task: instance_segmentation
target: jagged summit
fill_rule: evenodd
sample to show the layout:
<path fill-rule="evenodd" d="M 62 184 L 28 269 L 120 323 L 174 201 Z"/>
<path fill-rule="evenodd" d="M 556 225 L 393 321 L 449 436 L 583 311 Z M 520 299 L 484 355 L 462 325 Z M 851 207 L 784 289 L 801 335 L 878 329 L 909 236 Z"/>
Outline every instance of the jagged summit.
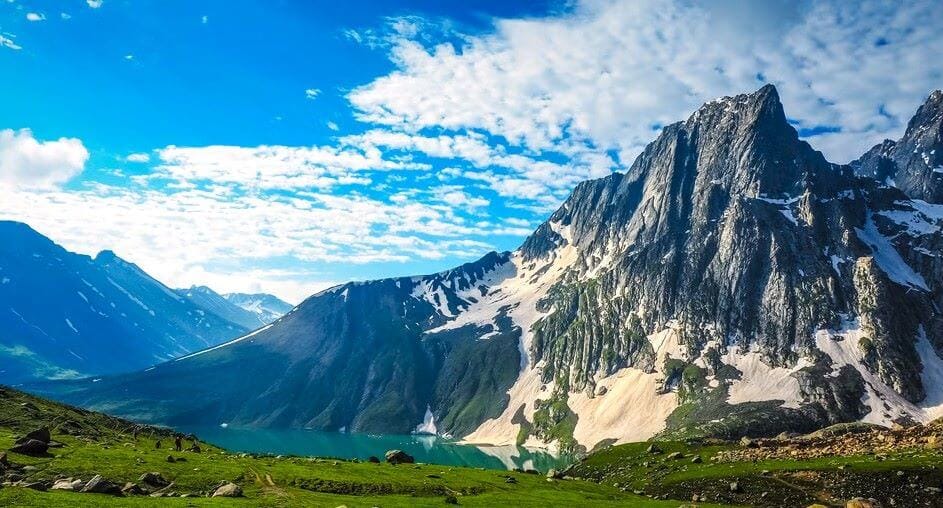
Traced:
<path fill-rule="evenodd" d="M 852 164 L 857 174 L 877 179 L 889 186 L 897 187 L 911 198 L 923 200 L 932 203 L 943 203 L 943 91 L 935 90 L 919 108 L 908 124 L 907 130 L 901 139 L 897 141 L 886 140 L 874 147 Z"/>

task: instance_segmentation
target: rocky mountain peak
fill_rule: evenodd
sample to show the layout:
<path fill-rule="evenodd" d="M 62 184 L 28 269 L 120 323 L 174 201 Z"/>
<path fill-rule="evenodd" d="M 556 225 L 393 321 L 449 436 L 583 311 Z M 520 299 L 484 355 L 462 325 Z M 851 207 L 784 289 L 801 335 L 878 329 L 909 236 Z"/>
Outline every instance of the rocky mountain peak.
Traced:
<path fill-rule="evenodd" d="M 911 198 L 919 199 L 932 203 L 943 203 L 943 91 L 935 90 L 924 102 L 910 121 L 903 137 L 897 141 L 886 141 L 874 147 L 852 164 L 856 174 L 877 179 L 889 186 L 897 187 Z"/>

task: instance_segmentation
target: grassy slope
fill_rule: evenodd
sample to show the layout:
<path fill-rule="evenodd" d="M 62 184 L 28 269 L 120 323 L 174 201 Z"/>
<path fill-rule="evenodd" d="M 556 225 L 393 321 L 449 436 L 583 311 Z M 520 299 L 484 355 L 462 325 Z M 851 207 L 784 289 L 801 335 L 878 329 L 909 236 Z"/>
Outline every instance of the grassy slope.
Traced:
<path fill-rule="evenodd" d="M 204 446 L 203 453 L 171 452 L 166 447 L 173 441 L 165 437 L 163 450 L 154 450 L 154 440 L 161 431 L 149 428 L 133 439 L 128 422 L 96 413 L 79 410 L 30 396 L 3 387 L 0 391 L 0 450 L 10 448 L 16 436 L 44 424 L 53 428 L 53 438 L 66 444 L 65 448 L 51 449 L 51 457 L 35 458 L 10 453 L 10 461 L 36 466 L 27 479 L 49 479 L 62 475 L 86 479 L 97 474 L 117 483 L 136 480 L 143 472 L 156 471 L 176 483 L 175 491 L 181 493 L 205 493 L 223 480 L 234 481 L 244 488 L 246 499 L 117 497 L 66 492 L 38 492 L 18 487 L 0 487 L 0 505 L 57 507 L 162 505 L 167 506 L 384 506 L 443 506 L 446 493 L 455 493 L 462 506 L 598 506 L 618 504 L 643 507 L 678 506 L 678 501 L 655 501 L 606 485 L 577 480 L 547 481 L 543 476 L 431 465 L 388 465 L 317 459 L 238 456 L 210 446 Z M 185 462 L 167 463 L 167 455 L 186 458 Z M 504 483 L 508 474 L 518 479 L 518 484 Z M 316 491 L 300 488 L 304 483 L 317 486 Z M 71 435 L 62 434 L 62 429 L 71 429 Z M 343 495 L 356 491 L 363 495 Z"/>
<path fill-rule="evenodd" d="M 878 460 L 874 455 L 838 456 L 805 460 L 789 460 L 785 459 L 735 462 L 714 462 L 714 456 L 722 451 L 738 448 L 734 445 L 702 445 L 679 442 L 657 442 L 662 453 L 651 453 L 646 450 L 651 443 L 634 443 L 609 447 L 593 454 L 569 469 L 566 473 L 648 495 L 687 499 L 693 494 L 704 495 L 713 502 L 769 506 L 806 506 L 813 503 L 840 506 L 853 497 L 875 497 L 890 506 L 889 498 L 894 498 L 898 506 L 943 506 L 943 499 L 933 488 L 943 487 L 943 454 L 939 449 L 917 448 L 900 450 Z M 738 483 L 740 492 L 731 492 L 730 486 L 733 481 Z M 681 458 L 667 458 L 673 452 L 681 452 Z M 695 456 L 701 457 L 700 464 L 692 461 Z"/>

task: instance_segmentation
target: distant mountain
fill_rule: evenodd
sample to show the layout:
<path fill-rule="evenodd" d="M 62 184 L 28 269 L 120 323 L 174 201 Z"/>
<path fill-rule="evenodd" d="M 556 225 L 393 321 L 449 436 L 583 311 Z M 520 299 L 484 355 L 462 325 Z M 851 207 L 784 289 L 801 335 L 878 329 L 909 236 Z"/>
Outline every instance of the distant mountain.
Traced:
<path fill-rule="evenodd" d="M 272 322 L 263 320 L 260 315 L 233 303 L 227 298 L 204 286 L 193 286 L 188 289 L 178 289 L 174 291 L 179 295 L 188 299 L 198 306 L 211 312 L 229 321 L 237 324 L 249 330 L 253 330 Z"/>
<path fill-rule="evenodd" d="M 943 172 L 937 171 L 941 153 L 941 93 L 936 91 L 913 119 L 904 138 L 850 165 L 832 164 L 800 138 L 787 119 L 775 87 L 766 86 L 755 92 L 711 101 L 685 120 L 665 127 L 627 171 L 579 184 L 562 206 L 514 252 L 491 255 L 439 274 L 343 284 L 312 296 L 275 323 L 226 344 L 140 372 L 89 383 L 66 383 L 66 400 L 146 420 L 175 424 L 229 424 L 395 433 L 422 430 L 493 444 L 523 443 L 587 449 L 602 443 L 662 438 L 766 436 L 858 420 L 886 425 L 943 417 Z"/>
<path fill-rule="evenodd" d="M 110 251 L 103 251 L 94 258 L 69 252 L 26 225 L 18 222 L 0 221 L 0 375 L 7 384 L 39 379 L 65 378 L 132 371 L 218 344 L 247 332 L 250 327 L 233 322 L 183 297 L 150 276 L 135 265 L 120 258 Z"/>
<path fill-rule="evenodd" d="M 261 293 L 256 294 L 234 293 L 224 294 L 224 297 L 233 304 L 256 315 L 262 324 L 269 324 L 291 311 L 293 306 L 272 295 Z"/>

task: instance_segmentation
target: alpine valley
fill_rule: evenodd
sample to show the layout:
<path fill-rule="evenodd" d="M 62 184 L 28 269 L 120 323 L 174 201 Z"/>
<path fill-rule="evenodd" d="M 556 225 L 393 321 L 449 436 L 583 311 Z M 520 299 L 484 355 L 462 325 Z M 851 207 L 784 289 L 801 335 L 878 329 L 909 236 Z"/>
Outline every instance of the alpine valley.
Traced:
<path fill-rule="evenodd" d="M 424 432 L 452 436 L 471 443 L 520 444 L 576 450 L 653 438 L 772 436 L 784 432 L 807 432 L 839 422 L 863 421 L 882 424 L 926 422 L 943 415 L 943 94 L 936 90 L 912 119 L 902 140 L 880 144 L 850 165 L 832 164 L 800 138 L 788 121 L 775 87 L 767 85 L 755 92 L 711 101 L 682 122 L 667 126 L 626 171 L 579 184 L 562 206 L 514 252 L 491 253 L 476 261 L 434 275 L 348 283 L 318 293 L 272 323 L 236 339 L 138 372 L 58 384 L 43 391 L 68 402 L 139 420 L 174 425 L 232 425 L 390 433 Z M 101 289 L 127 286 L 106 270 L 129 269 L 108 258 L 83 261 L 103 274 L 90 283 Z M 104 313 L 116 297 L 100 297 L 76 275 L 77 287 Z M 208 345 L 206 337 L 184 344 L 169 344 L 162 350 L 169 354 Z M 126 320 L 144 325 L 146 316 Z"/>

